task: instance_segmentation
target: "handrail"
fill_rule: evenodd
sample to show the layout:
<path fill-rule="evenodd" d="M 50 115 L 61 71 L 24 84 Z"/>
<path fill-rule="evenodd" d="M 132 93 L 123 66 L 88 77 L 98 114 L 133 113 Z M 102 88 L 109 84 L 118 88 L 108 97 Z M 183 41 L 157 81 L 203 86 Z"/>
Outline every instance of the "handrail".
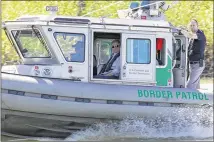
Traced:
<path fill-rule="evenodd" d="M 47 24 L 51 22 L 55 23 L 56 24 L 60 24 L 58 23 L 64 24 L 62 23 L 67 24 L 88 24 L 92 25 L 90 24 L 98 25 L 102 25 L 104 24 L 102 23 L 98 23 L 86 22 L 76 21 L 72 21 L 56 20 L 50 20 L 44 21 L 45 20 L 41 21 L 6 21 L 9 22 L 15 22 L 13 23 L 18 22 L 47 22 Z M 159 27 L 161 26 L 154 26 L 156 25 L 150 26 L 137 25 L 121 24 L 106 23 L 103 25 L 108 25 L 119 26 L 128 26 L 137 27 L 141 27 L 156 28 L 164 28 L 169 29 L 172 27 L 167 27 L 163 26 Z"/>

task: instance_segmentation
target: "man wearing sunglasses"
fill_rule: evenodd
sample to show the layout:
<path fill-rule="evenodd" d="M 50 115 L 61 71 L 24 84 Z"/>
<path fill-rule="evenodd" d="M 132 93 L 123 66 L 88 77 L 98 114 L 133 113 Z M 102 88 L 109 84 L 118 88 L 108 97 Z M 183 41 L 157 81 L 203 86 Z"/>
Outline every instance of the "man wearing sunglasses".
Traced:
<path fill-rule="evenodd" d="M 118 40 L 113 40 L 112 43 L 112 54 L 110 58 L 106 64 L 105 63 L 101 70 L 99 74 L 93 78 L 113 79 L 119 79 L 120 71 L 120 41 Z"/>

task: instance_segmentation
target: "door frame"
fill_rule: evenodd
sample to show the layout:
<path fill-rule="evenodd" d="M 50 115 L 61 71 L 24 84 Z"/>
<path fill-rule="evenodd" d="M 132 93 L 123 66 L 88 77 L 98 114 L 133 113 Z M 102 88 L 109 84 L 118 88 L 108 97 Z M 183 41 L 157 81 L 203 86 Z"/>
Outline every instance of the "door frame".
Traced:
<path fill-rule="evenodd" d="M 122 36 L 122 42 L 121 47 L 123 47 L 122 49 L 121 56 L 122 54 L 121 67 L 121 80 L 125 82 L 138 82 L 151 84 L 156 84 L 156 48 L 156 38 L 155 34 L 151 34 L 140 32 L 142 33 L 123 33 Z M 150 58 L 151 62 L 148 64 L 128 64 L 126 60 L 127 54 L 126 56 L 127 50 L 126 46 L 127 44 L 127 40 L 128 38 L 139 39 L 148 39 L 151 41 L 150 50 L 151 56 L 150 54 L 151 60 Z M 144 76 L 145 78 L 151 75 L 152 75 L 150 79 L 144 80 L 138 80 L 139 78 L 140 77 L 134 78 L 135 77 L 131 78 L 132 77 L 128 78 L 126 77 L 128 70 L 127 72 L 127 67 L 129 68 L 128 66 L 140 69 L 150 68 L 150 75 L 148 75 Z M 131 76 L 130 73 L 129 76 Z M 143 77 L 143 75 L 141 76 Z"/>
<path fill-rule="evenodd" d="M 182 73 L 182 77 L 181 75 L 178 80 L 179 80 L 180 83 L 179 84 L 185 88 L 186 88 L 187 83 L 188 67 L 188 55 L 187 57 L 188 51 L 188 40 L 185 36 L 181 35 L 178 35 L 174 36 L 176 40 L 179 39 L 181 40 L 181 47 L 180 60 L 180 64 L 179 68 L 173 68 L 173 72 L 175 75 L 177 71 L 177 75 L 179 72 Z M 175 82 L 174 81 L 174 86 L 177 87 L 177 84 L 175 84 L 177 82 L 179 81 L 177 81 Z M 176 80 L 177 77 L 176 76 L 172 76 L 174 77 L 174 80 Z M 185 79 L 180 79 L 183 78 Z"/>

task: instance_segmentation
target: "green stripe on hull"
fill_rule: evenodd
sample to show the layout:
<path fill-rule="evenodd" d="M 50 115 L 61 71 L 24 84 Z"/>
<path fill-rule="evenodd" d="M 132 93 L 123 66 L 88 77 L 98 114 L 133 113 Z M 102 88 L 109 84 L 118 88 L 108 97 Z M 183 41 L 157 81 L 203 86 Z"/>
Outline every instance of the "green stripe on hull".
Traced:
<path fill-rule="evenodd" d="M 164 68 L 156 68 L 156 76 L 157 86 L 168 86 L 168 80 L 172 78 L 171 70 L 172 66 L 172 61 L 168 55 L 168 59 L 167 66 Z"/>

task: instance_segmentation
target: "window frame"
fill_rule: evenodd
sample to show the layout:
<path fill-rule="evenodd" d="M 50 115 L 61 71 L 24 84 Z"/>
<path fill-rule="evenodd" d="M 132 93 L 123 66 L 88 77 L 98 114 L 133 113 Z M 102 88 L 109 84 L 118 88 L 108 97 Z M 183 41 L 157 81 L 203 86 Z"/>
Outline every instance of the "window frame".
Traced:
<path fill-rule="evenodd" d="M 85 45 L 86 40 L 85 36 L 86 38 L 85 34 L 81 33 L 77 33 L 63 32 L 54 32 L 53 35 L 54 38 L 63 56 L 65 61 L 69 63 L 84 63 L 85 61 L 85 57 L 86 53 L 85 55 L 85 51 L 86 43 Z M 82 61 L 67 61 L 63 52 L 60 45 L 59 45 L 58 41 L 54 35 L 57 33 L 62 33 L 66 34 L 64 33 L 69 34 L 83 35 L 84 39 L 84 60 Z"/>
<path fill-rule="evenodd" d="M 20 43 L 22 42 L 17 42 L 17 41 L 14 36 L 13 31 L 17 31 L 16 32 L 18 31 L 29 30 L 33 32 L 34 31 L 30 28 L 26 28 L 22 29 L 14 29 L 10 30 L 10 32 L 19 50 L 23 58 L 33 59 L 36 58 L 40 58 L 47 59 L 52 58 L 52 55 L 49 49 L 45 39 L 43 36 L 42 32 L 37 28 L 34 28 L 36 31 L 37 29 L 40 34 L 45 44 L 45 47 L 44 47 L 46 50 L 49 56 L 45 57 L 25 57 L 22 52 L 21 49 L 22 47 L 23 48 L 22 44 Z M 21 48 L 19 47 L 21 46 Z"/>
<path fill-rule="evenodd" d="M 127 38 L 126 41 L 126 63 L 129 64 L 151 64 L 151 39 L 143 38 Z M 127 49 L 128 45 L 127 47 L 128 43 L 127 45 L 129 39 L 133 39 L 131 40 L 135 39 L 140 40 L 149 40 L 150 44 L 149 48 L 150 48 L 149 52 L 150 50 L 150 56 L 149 63 L 136 63 L 128 62 L 127 59 L 128 55 L 127 57 L 128 50 Z"/>
<path fill-rule="evenodd" d="M 181 39 L 176 39 L 174 40 L 179 41 L 177 44 L 180 45 L 180 48 L 178 48 L 182 50 L 182 43 Z M 179 43 L 180 43 L 181 44 L 179 44 Z M 177 50 L 176 51 L 177 53 Z"/>

